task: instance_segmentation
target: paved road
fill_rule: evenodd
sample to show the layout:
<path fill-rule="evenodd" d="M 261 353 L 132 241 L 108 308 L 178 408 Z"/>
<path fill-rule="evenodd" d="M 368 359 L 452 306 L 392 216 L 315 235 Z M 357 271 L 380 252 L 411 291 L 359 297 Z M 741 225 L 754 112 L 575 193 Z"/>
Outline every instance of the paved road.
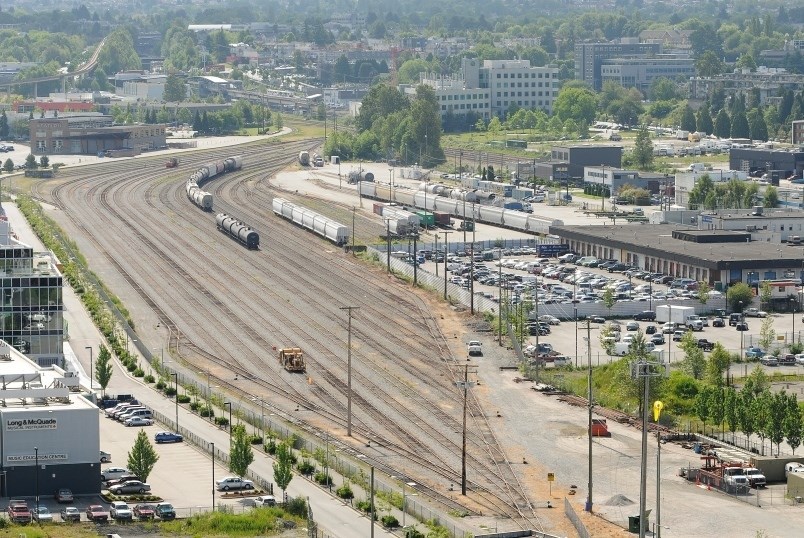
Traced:
<path fill-rule="evenodd" d="M 209 510 L 212 503 L 211 458 L 188 443 L 181 445 L 161 445 L 157 447 L 161 458 L 150 481 L 156 491 L 185 512 Z M 288 495 L 308 497 L 316 518 L 332 536 L 340 538 L 362 538 L 369 534 L 369 522 L 349 506 L 296 475 L 288 488 Z M 86 373 L 90 370 L 90 356 L 84 346 L 93 346 L 97 357 L 98 344 L 103 340 L 69 285 L 64 287 L 65 318 L 69 327 L 71 354 L 76 355 L 83 371 L 81 378 L 88 385 Z M 107 391 L 113 394 L 133 394 L 147 406 L 169 417 L 175 416 L 175 402 L 161 396 L 130 375 L 119 364 L 115 364 L 114 373 Z M 101 417 L 101 430 L 102 448 L 113 454 L 115 465 L 125 466 L 125 458 L 136 432 L 110 420 Z M 229 434 L 183 407 L 179 407 L 179 422 L 182 429 L 186 428 L 228 453 Z M 21 240 L 33 246 L 36 251 L 45 249 L 30 229 L 15 206 L 6 203 L 6 211 Z M 255 450 L 255 461 L 249 468 L 273 483 L 272 458 Z M 232 473 L 219 465 L 215 471 L 217 479 Z M 170 427 L 156 425 L 151 427 L 149 433 Z M 375 525 L 375 534 L 385 534 L 380 525 Z M 237 501 L 224 504 L 243 507 Z M 275 489 L 275 495 L 280 496 L 282 491 Z"/>

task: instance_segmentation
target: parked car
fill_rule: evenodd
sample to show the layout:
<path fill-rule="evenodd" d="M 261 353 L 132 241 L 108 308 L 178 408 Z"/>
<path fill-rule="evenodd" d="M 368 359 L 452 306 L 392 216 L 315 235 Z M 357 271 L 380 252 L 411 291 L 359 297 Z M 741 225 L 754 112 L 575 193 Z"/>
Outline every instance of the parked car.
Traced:
<path fill-rule="evenodd" d="M 749 346 L 745 352 L 745 358 L 753 358 L 757 359 L 765 355 L 765 352 L 761 348 L 754 346 Z"/>
<path fill-rule="evenodd" d="M 775 356 L 771 355 L 765 355 L 760 359 L 760 363 L 767 366 L 776 366 L 780 365 L 778 360 Z"/>
<path fill-rule="evenodd" d="M 59 503 L 71 503 L 75 500 L 72 491 L 67 488 L 61 488 L 56 491 L 54 496 L 55 500 Z"/>
<path fill-rule="evenodd" d="M 800 353 L 795 355 L 795 361 L 797 365 L 804 365 L 804 353 Z"/>
<path fill-rule="evenodd" d="M 176 514 L 174 509 L 170 503 L 163 502 L 155 505 L 154 510 L 156 515 L 159 519 L 166 520 L 171 520 L 176 518 Z"/>
<path fill-rule="evenodd" d="M 643 311 L 634 315 L 634 321 L 655 321 L 656 317 L 656 313 L 653 311 Z"/>
<path fill-rule="evenodd" d="M 783 354 L 778 357 L 778 361 L 779 365 L 796 365 L 796 356 L 793 354 Z"/>
<path fill-rule="evenodd" d="M 645 334 L 651 335 L 656 333 L 657 331 L 657 327 L 654 325 L 648 325 L 645 329 Z"/>
<path fill-rule="evenodd" d="M 747 478 L 749 482 L 750 487 L 759 488 L 764 488 L 766 485 L 766 478 L 760 470 L 756 468 L 745 468 L 744 471 Z"/>
<path fill-rule="evenodd" d="M 742 313 L 733 313 L 729 315 L 729 326 L 735 326 L 739 323 L 743 321 L 744 318 Z"/>
<path fill-rule="evenodd" d="M 650 342 L 651 342 L 656 345 L 662 345 L 666 343 L 666 339 L 662 333 L 656 333 L 651 337 Z"/>
<path fill-rule="evenodd" d="M 748 331 L 749 329 L 748 323 L 744 321 L 740 321 L 742 322 L 738 322 L 735 326 L 736 331 Z"/>
<path fill-rule="evenodd" d="M 709 341 L 706 339 L 698 339 L 697 342 L 697 346 L 701 349 L 705 351 L 712 351 L 714 348 L 714 343 Z"/>
<path fill-rule="evenodd" d="M 633 331 L 638 331 L 639 329 L 639 324 L 635 321 L 631 321 L 626 324 L 626 331 L 632 332 Z"/>
<path fill-rule="evenodd" d="M 183 436 L 176 433 L 163 431 L 155 434 L 154 439 L 156 443 L 166 443 L 183 442 Z"/>
<path fill-rule="evenodd" d="M 80 522 L 81 518 L 81 515 L 78 509 L 72 506 L 62 508 L 60 512 L 60 517 L 63 522 Z"/>
<path fill-rule="evenodd" d="M 144 503 L 142 504 L 138 504 L 134 506 L 133 511 L 134 516 L 140 519 L 154 519 L 155 515 L 155 507 L 151 504 Z"/>
<path fill-rule="evenodd" d="M 127 427 L 144 426 L 149 426 L 153 424 L 153 420 L 150 418 L 136 416 L 127 419 L 124 423 Z"/>
<path fill-rule="evenodd" d="M 132 481 L 143 481 L 139 477 L 133 474 L 129 473 L 121 476 L 115 479 L 110 480 L 105 482 L 105 487 L 110 488 L 116 485 L 121 484 Z"/>
<path fill-rule="evenodd" d="M 21 499 L 11 499 L 7 509 L 8 519 L 15 523 L 30 523 L 32 518 L 32 513 L 25 500 Z"/>
<path fill-rule="evenodd" d="M 143 494 L 151 489 L 151 485 L 135 480 L 114 485 L 109 488 L 110 492 L 116 495 L 131 493 L 136 493 Z"/>
<path fill-rule="evenodd" d="M 39 507 L 35 507 L 32 511 L 33 520 L 40 522 L 53 522 L 53 516 L 49 509 L 45 506 L 40 505 Z"/>
<path fill-rule="evenodd" d="M 111 462 L 112 458 L 111 454 L 102 450 L 100 452 L 100 462 L 103 463 L 107 463 Z"/>
<path fill-rule="evenodd" d="M 252 481 L 244 479 L 240 477 L 232 476 L 226 477 L 216 481 L 217 490 L 227 491 L 232 490 L 253 489 L 254 486 Z"/>
<path fill-rule="evenodd" d="M 556 317 L 551 315 L 540 315 L 537 321 L 547 323 L 550 325 L 558 325 L 561 323 L 559 318 Z"/>
<path fill-rule="evenodd" d="M 101 481 L 105 482 L 121 477 L 130 473 L 127 468 L 119 467 L 111 467 L 101 471 Z"/>
<path fill-rule="evenodd" d="M 113 501 L 111 504 L 110 515 L 113 519 L 118 520 L 133 520 L 133 514 L 129 506 L 126 502 L 122 501 Z"/>
<path fill-rule="evenodd" d="M 768 316 L 767 312 L 760 310 L 756 308 L 748 308 L 743 312 L 745 317 L 756 317 L 763 318 Z"/>
<path fill-rule="evenodd" d="M 673 332 L 672 339 L 674 341 L 679 342 L 683 339 L 686 332 L 685 330 L 676 330 Z"/>
<path fill-rule="evenodd" d="M 712 323 L 712 327 L 725 327 L 726 323 L 724 318 L 722 317 L 717 317 L 713 319 Z"/>
<path fill-rule="evenodd" d="M 86 511 L 87 519 L 90 521 L 98 522 L 100 521 L 104 522 L 108 521 L 109 517 L 109 512 L 105 510 L 103 506 L 99 505 L 89 505 Z"/>

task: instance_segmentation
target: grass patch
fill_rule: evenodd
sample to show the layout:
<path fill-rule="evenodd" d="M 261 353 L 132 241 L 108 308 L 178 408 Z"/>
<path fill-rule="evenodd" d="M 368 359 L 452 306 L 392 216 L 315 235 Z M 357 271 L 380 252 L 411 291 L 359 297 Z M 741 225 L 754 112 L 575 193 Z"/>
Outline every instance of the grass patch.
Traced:
<path fill-rule="evenodd" d="M 193 516 L 187 519 L 165 522 L 160 525 L 162 531 L 166 533 L 185 536 L 210 537 L 224 536 L 229 537 L 278 535 L 286 528 L 284 523 L 292 521 L 298 527 L 305 525 L 306 520 L 289 514 L 280 508 L 276 507 L 257 508 L 244 514 L 233 514 L 222 512 L 215 512 Z"/>

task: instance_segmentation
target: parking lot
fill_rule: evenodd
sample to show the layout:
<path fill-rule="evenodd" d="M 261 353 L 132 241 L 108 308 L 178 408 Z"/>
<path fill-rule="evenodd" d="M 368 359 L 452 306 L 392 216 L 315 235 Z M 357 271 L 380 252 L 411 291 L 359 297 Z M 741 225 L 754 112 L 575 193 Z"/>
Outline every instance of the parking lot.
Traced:
<path fill-rule="evenodd" d="M 602 298 L 606 286 L 610 287 L 617 301 L 642 303 L 645 311 L 654 310 L 668 300 L 689 301 L 690 305 L 699 304 L 696 290 L 670 286 L 671 278 L 653 275 L 658 282 L 645 281 L 646 276 L 632 273 L 630 277 L 618 266 L 615 271 L 560 262 L 557 258 L 544 258 L 537 255 L 534 248 L 501 250 L 499 259 L 482 259 L 482 253 L 476 253 L 473 265 L 467 253 L 449 256 L 446 263 L 449 281 L 498 302 L 500 290 L 506 290 L 513 306 L 525 302 L 535 305 L 537 293 L 539 304 L 562 305 L 559 324 L 548 326 L 549 334 L 541 333 L 539 343 L 549 343 L 555 351 L 570 358 L 573 366 L 586 366 L 590 357 L 593 365 L 604 364 L 620 356 L 607 354 L 601 342 L 602 318 L 593 320 L 587 332 L 586 319 L 575 320 L 575 305 L 582 303 L 600 304 L 601 315 L 608 317 Z M 726 321 L 723 327 L 713 327 L 714 316 L 708 316 L 702 330 L 693 332 L 697 338 L 720 343 L 729 351 L 742 356 L 758 342 L 762 319 L 747 318 L 748 331 L 738 331 Z M 783 349 L 795 332 L 799 341 L 804 327 L 804 320 L 799 313 L 794 325 L 793 314 L 770 314 L 777 337 L 776 346 Z M 655 344 L 671 364 L 683 360 L 683 354 L 671 331 L 664 334 L 664 342 Z M 662 323 L 654 321 L 636 321 L 629 332 L 625 324 L 629 320 L 622 320 L 621 334 L 641 330 L 648 333 L 648 327 L 653 326 L 658 334 L 662 335 Z M 430 254 L 431 258 L 420 264 L 420 269 L 435 273 L 438 259 L 439 274 L 444 275 L 443 255 Z M 731 365 L 731 373 L 738 376 L 746 373 L 755 366 L 744 363 Z M 801 369 L 800 365 L 770 366 L 772 372 L 795 373 Z M 563 275 L 580 275 L 575 282 L 562 280 L 560 270 L 564 271 Z M 522 347 L 537 343 L 534 329 Z M 718 299 L 716 305 L 723 305 L 722 295 L 712 291 L 711 296 Z M 646 334 L 648 341 L 655 335 Z M 472 269 L 475 279 L 471 280 Z"/>

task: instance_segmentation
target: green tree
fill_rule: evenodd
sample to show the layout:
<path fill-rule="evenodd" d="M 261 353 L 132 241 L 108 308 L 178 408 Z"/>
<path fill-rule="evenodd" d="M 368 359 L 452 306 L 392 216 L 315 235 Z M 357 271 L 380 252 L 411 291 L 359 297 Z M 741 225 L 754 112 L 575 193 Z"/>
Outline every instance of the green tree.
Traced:
<path fill-rule="evenodd" d="M 395 88 L 384 84 L 377 84 L 370 89 L 368 93 L 364 98 L 357 119 L 357 123 L 358 131 L 364 131 L 370 129 L 377 119 L 389 116 L 396 112 L 410 109 L 411 104 L 409 99 Z"/>
<path fill-rule="evenodd" d="M 732 443 L 734 443 L 734 435 L 739 426 L 739 417 L 738 408 L 741 404 L 740 396 L 733 387 L 728 387 L 725 392 L 724 406 L 725 420 L 732 434 Z"/>
<path fill-rule="evenodd" d="M 772 287 L 768 281 L 763 281 L 759 287 L 759 291 L 760 305 L 765 308 L 769 308 L 770 303 L 772 296 Z"/>
<path fill-rule="evenodd" d="M 761 447 L 761 454 L 764 455 L 764 440 L 770 436 L 771 428 L 769 417 L 772 396 L 769 390 L 765 390 L 759 394 L 752 400 L 751 411 L 755 418 L 756 432 L 760 439 Z"/>
<path fill-rule="evenodd" d="M 38 168 L 38 163 L 35 156 L 31 153 L 30 152 L 26 158 L 26 169 L 32 170 Z"/>
<path fill-rule="evenodd" d="M 594 93 L 590 89 L 568 86 L 565 85 L 559 92 L 554 104 L 554 113 L 563 123 L 568 119 L 572 119 L 577 122 L 584 121 L 588 124 L 594 123 L 597 111 L 597 99 Z"/>
<path fill-rule="evenodd" d="M 731 357 L 729 353 L 720 342 L 716 342 L 714 347 L 707 360 L 705 378 L 706 382 L 712 386 L 719 387 L 723 385 L 723 374 L 728 368 L 731 361 Z"/>
<path fill-rule="evenodd" d="M 706 281 L 698 281 L 698 288 L 696 292 L 697 298 L 700 303 L 705 305 L 708 301 L 710 297 L 709 295 L 711 288 Z"/>
<path fill-rule="evenodd" d="M 771 444 L 771 451 L 773 443 L 777 445 L 776 455 L 778 457 L 781 443 L 784 439 L 784 425 L 785 419 L 788 413 L 787 395 L 784 389 L 782 391 L 772 394 L 768 402 L 769 406 L 769 412 L 767 418 L 768 423 L 767 427 L 768 437 Z"/>
<path fill-rule="evenodd" d="M 115 30 L 105 39 L 103 47 L 98 56 L 98 68 L 103 70 L 106 73 L 115 73 L 126 70 L 136 70 L 141 69 L 141 64 L 140 59 L 134 48 L 134 40 L 129 30 L 122 26 Z"/>
<path fill-rule="evenodd" d="M 42 168 L 48 168 L 49 166 L 49 158 L 45 155 L 44 155 L 40 157 L 39 162 L 39 166 Z"/>
<path fill-rule="evenodd" d="M 773 327 L 773 317 L 769 316 L 763 319 L 760 330 L 760 336 L 758 340 L 758 343 L 761 348 L 769 351 L 776 338 L 776 333 Z"/>
<path fill-rule="evenodd" d="M 277 131 L 281 131 L 283 128 L 283 118 L 281 113 L 277 113 L 275 116 L 273 123 Z"/>
<path fill-rule="evenodd" d="M 710 400 L 711 401 L 714 389 L 709 386 L 704 386 L 700 392 L 696 395 L 694 406 L 694 410 L 697 417 L 703 424 L 705 433 L 706 424 L 711 414 Z"/>
<path fill-rule="evenodd" d="M 689 197 L 689 204 L 691 208 L 698 208 L 705 203 L 707 196 L 714 192 L 715 188 L 714 183 L 708 173 L 705 173 L 698 178 L 690 192 Z"/>
<path fill-rule="evenodd" d="M 750 131 L 748 121 L 745 112 L 741 111 L 736 111 L 731 118 L 731 138 L 750 138 Z"/>
<path fill-rule="evenodd" d="M 647 128 L 643 126 L 639 131 L 636 137 L 633 153 L 635 163 L 640 170 L 647 170 L 652 166 L 654 157 L 653 152 L 653 145 Z"/>
<path fill-rule="evenodd" d="M 241 477 L 245 476 L 248 468 L 254 460 L 254 456 L 249 438 L 246 432 L 246 427 L 242 424 L 238 424 L 232 428 L 232 432 L 230 444 L 230 453 L 229 470 Z"/>
<path fill-rule="evenodd" d="M 745 53 L 740 56 L 735 66 L 740 69 L 748 69 L 753 72 L 756 71 L 757 66 L 755 61 L 753 57 L 750 53 Z"/>
<path fill-rule="evenodd" d="M 706 50 L 698 59 L 695 63 L 698 76 L 705 77 L 711 77 L 720 74 L 724 71 L 725 67 L 724 63 L 721 61 L 719 56 L 711 50 Z"/>
<path fill-rule="evenodd" d="M 111 354 L 108 349 L 102 344 L 99 349 L 98 357 L 95 366 L 95 376 L 104 394 L 107 387 L 111 379 L 113 371 L 113 366 L 111 363 Z"/>
<path fill-rule="evenodd" d="M 768 208 L 772 208 L 777 207 L 779 202 L 778 191 L 774 186 L 768 186 L 765 190 L 764 197 L 763 206 Z"/>
<path fill-rule="evenodd" d="M 159 456 L 149 440 L 145 431 L 141 429 L 130 452 L 128 452 L 127 466 L 130 471 L 145 482 L 159 459 Z"/>
<path fill-rule="evenodd" d="M 745 380 L 743 387 L 741 390 L 742 393 L 749 395 L 753 398 L 770 389 L 770 382 L 767 375 L 764 370 L 760 365 L 756 365 L 755 367 Z"/>
<path fill-rule="evenodd" d="M 415 58 L 406 61 L 398 68 L 398 82 L 404 84 L 419 84 L 419 73 L 424 73 L 430 70 L 430 65 L 426 60 Z"/>
<path fill-rule="evenodd" d="M 751 436 L 756 432 L 756 423 L 755 418 L 752 413 L 754 394 L 742 391 L 739 394 L 739 402 L 736 408 L 737 417 L 740 431 L 745 435 L 749 444 Z"/>
<path fill-rule="evenodd" d="M 714 129 L 714 133 L 717 137 L 722 138 L 728 138 L 731 133 L 731 120 L 728 115 L 725 109 L 721 109 L 718 113 L 715 120 Z"/>
<path fill-rule="evenodd" d="M 696 336 L 691 332 L 686 332 L 679 345 L 684 353 L 684 359 L 682 359 L 681 370 L 698 380 L 702 379 L 706 369 L 706 359 L 703 350 L 698 347 Z"/>
<path fill-rule="evenodd" d="M 753 140 L 757 140 L 768 141 L 768 130 L 764 115 L 761 110 L 754 108 L 748 112 L 747 116 L 749 127 L 750 138 Z"/>
<path fill-rule="evenodd" d="M 725 417 L 725 392 L 724 387 L 720 386 L 712 389 L 709 400 L 709 406 L 710 418 L 713 424 L 713 426 L 722 428 Z"/>
<path fill-rule="evenodd" d="M 166 76 L 163 98 L 164 102 L 183 102 L 186 98 L 186 86 L 183 80 L 174 74 Z"/>
<path fill-rule="evenodd" d="M 678 98 L 678 87 L 675 82 L 665 77 L 657 77 L 651 84 L 649 91 L 649 96 L 652 101 L 669 101 Z"/>
<path fill-rule="evenodd" d="M 686 105 L 683 110 L 681 121 L 681 129 L 691 132 L 696 132 L 697 126 L 695 115 L 689 105 Z"/>
<path fill-rule="evenodd" d="M 0 138 L 4 139 L 8 138 L 10 131 L 8 120 L 5 110 L 0 113 Z"/>
<path fill-rule="evenodd" d="M 804 435 L 804 426 L 802 423 L 802 414 L 795 395 L 789 394 L 787 400 L 786 411 L 783 424 L 783 430 L 785 439 L 790 446 L 794 455 L 796 449 L 800 446 Z"/>
<path fill-rule="evenodd" d="M 713 121 L 711 115 L 707 106 L 704 106 L 699 109 L 696 122 L 698 131 L 710 135 L 714 132 L 714 128 Z"/>
<path fill-rule="evenodd" d="M 292 468 L 293 464 L 292 457 L 291 448 L 286 441 L 277 445 L 275 455 L 275 463 L 273 464 L 274 478 L 277 485 L 283 492 L 283 498 L 284 498 L 286 490 L 293 477 L 293 472 Z"/>
<path fill-rule="evenodd" d="M 727 300 L 732 311 L 738 312 L 742 312 L 745 307 L 751 304 L 753 297 L 753 290 L 746 284 L 741 282 L 733 285 L 728 288 L 727 295 Z"/>
<path fill-rule="evenodd" d="M 610 311 L 616 302 L 616 298 L 614 293 L 611 288 L 606 288 L 603 294 L 602 299 L 603 303 L 609 311 Z"/>

